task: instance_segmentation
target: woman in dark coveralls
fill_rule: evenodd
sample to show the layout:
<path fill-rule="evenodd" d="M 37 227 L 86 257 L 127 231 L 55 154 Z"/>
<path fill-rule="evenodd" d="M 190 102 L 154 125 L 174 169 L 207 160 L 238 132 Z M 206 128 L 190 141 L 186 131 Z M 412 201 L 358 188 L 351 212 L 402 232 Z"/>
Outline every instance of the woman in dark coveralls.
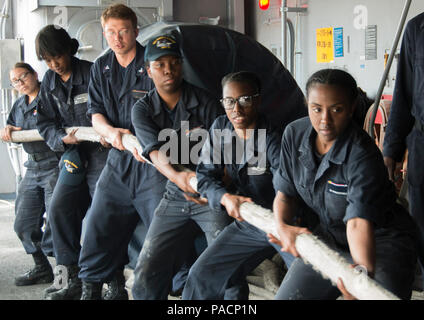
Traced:
<path fill-rule="evenodd" d="M 302 199 L 319 216 L 319 223 L 312 231 L 353 264 L 363 266 L 369 275 L 384 287 L 402 299 L 410 299 L 416 264 L 415 227 L 406 210 L 396 203 L 396 196 L 393 184 L 389 180 L 380 151 L 369 136 L 351 119 L 357 99 L 357 85 L 352 76 L 342 70 L 326 69 L 317 72 L 308 80 L 306 88 L 309 118 L 300 119 L 286 127 L 281 144 L 280 167 L 277 174 L 278 189 L 273 208 L 277 223 L 277 229 L 281 242 L 270 235 L 271 241 L 282 245 L 282 250 L 299 257 L 295 244 L 297 234 L 312 232 L 307 229 L 298 227 L 292 224 L 292 217 L 297 199 Z M 276 299 L 336 299 L 340 294 L 339 290 L 298 257 L 290 267 L 276 295 Z M 343 288 L 343 283 L 339 280 L 338 286 L 347 298 L 354 298 Z"/>
<path fill-rule="evenodd" d="M 50 229 L 48 221 L 44 232 L 42 231 L 43 219 L 43 214 L 48 211 L 49 205 L 58 176 L 58 164 L 61 154 L 51 151 L 46 142 L 29 142 L 23 143 L 23 147 L 29 158 L 25 163 L 26 173 L 19 185 L 15 206 L 15 212 L 16 216 L 14 226 L 15 231 L 22 243 L 27 254 L 32 254 L 36 266 L 24 274 L 15 278 L 15 285 L 22 286 L 51 282 L 53 278 L 53 271 L 45 255 L 53 255 L 53 249 Z M 37 74 L 28 63 L 18 62 L 10 72 L 10 78 L 13 86 L 22 96 L 16 100 L 8 117 L 7 124 L 0 132 L 1 139 L 6 142 L 10 142 L 12 131 L 36 129 L 36 123 L 37 107 L 40 100 L 39 95 L 40 85 Z"/>
<path fill-rule="evenodd" d="M 55 254 L 57 264 L 66 267 L 66 276 L 68 285 L 60 288 L 54 284 L 45 290 L 46 298 L 55 300 L 72 299 L 79 299 L 81 295 L 81 282 L 78 277 L 78 262 L 81 246 L 80 246 L 82 223 L 91 197 L 93 196 L 97 180 L 105 164 L 108 152 L 100 143 L 80 142 L 75 135 L 75 130 L 67 134 L 64 128 L 75 126 L 86 126 L 91 127 L 91 120 L 87 115 L 88 88 L 90 77 L 91 62 L 74 57 L 79 46 L 77 39 L 71 39 L 67 32 L 58 26 L 48 25 L 39 32 L 35 40 L 37 57 L 45 61 L 50 70 L 46 72 L 41 85 L 41 106 L 38 111 L 37 124 L 40 133 L 53 151 L 65 152 L 61 160 L 62 170 L 59 175 L 59 179 L 54 191 L 49 213 Z M 81 162 L 78 169 L 73 171 L 69 166 L 69 161 L 65 167 L 65 160 Z M 67 159 L 71 154 L 73 159 Z"/>

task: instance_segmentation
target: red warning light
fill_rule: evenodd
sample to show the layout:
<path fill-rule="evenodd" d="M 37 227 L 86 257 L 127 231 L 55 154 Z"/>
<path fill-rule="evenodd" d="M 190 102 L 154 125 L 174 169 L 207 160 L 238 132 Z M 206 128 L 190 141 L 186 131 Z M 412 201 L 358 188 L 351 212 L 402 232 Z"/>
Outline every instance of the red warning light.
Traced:
<path fill-rule="evenodd" d="M 269 7 L 270 1 L 268 0 L 259 0 L 259 6 L 261 10 L 267 10 Z"/>

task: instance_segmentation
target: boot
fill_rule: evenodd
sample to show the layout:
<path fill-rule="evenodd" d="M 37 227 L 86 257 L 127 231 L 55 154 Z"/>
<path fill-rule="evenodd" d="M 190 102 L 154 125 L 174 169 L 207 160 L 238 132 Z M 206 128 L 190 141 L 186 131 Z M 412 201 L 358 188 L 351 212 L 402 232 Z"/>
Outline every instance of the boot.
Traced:
<path fill-rule="evenodd" d="M 15 286 L 25 286 L 37 284 L 42 284 L 49 283 L 53 281 L 53 273 L 52 268 L 46 256 L 40 251 L 32 254 L 35 264 L 34 268 L 30 270 L 22 275 L 15 278 Z"/>
<path fill-rule="evenodd" d="M 44 299 L 48 299 L 47 297 L 52 293 L 58 291 L 62 289 L 63 288 L 58 287 L 56 284 L 55 280 L 53 280 L 53 284 L 46 288 L 43 293 L 44 295 Z"/>
<path fill-rule="evenodd" d="M 67 284 L 65 287 L 57 291 L 52 292 L 45 297 L 46 300 L 79 300 L 81 296 L 82 290 L 82 285 L 81 281 L 78 277 L 79 269 L 77 265 L 69 265 L 71 266 L 66 266 L 68 279 Z"/>
<path fill-rule="evenodd" d="M 103 298 L 105 300 L 128 300 L 128 293 L 126 289 L 125 288 L 125 279 L 122 270 L 118 270 L 120 271 L 116 272 L 113 278 L 110 282 L 107 282 L 108 288 Z"/>
<path fill-rule="evenodd" d="M 82 292 L 80 300 L 100 300 L 103 298 L 101 297 L 102 291 L 103 283 L 99 282 L 100 283 L 94 283 L 82 281 Z"/>
<path fill-rule="evenodd" d="M 66 266 L 62 265 L 57 265 L 55 269 L 53 270 L 54 276 L 53 284 L 44 290 L 44 299 L 47 299 L 47 296 L 52 293 L 60 290 L 66 286 L 67 284 L 67 279 L 64 278 L 63 270 L 65 269 L 67 272 L 67 270 Z"/>

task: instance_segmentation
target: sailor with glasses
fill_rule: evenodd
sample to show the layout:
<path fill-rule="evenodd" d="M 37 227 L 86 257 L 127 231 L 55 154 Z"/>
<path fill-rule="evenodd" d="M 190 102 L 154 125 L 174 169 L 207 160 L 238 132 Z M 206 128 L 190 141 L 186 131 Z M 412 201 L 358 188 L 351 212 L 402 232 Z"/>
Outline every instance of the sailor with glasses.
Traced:
<path fill-rule="evenodd" d="M 28 155 L 28 160 L 24 164 L 26 171 L 25 175 L 19 186 L 15 206 L 16 215 L 14 225 L 15 232 L 21 241 L 26 253 L 32 255 L 35 265 L 31 270 L 15 278 L 15 286 L 25 286 L 44 283 L 49 283 L 53 281 L 53 273 L 52 268 L 46 256 L 53 256 L 53 247 L 50 224 L 47 218 L 44 233 L 42 229 L 44 222 L 43 216 L 48 210 L 59 172 L 58 165 L 61 154 L 52 151 L 44 141 L 22 143 L 23 148 Z M 6 127 L 0 130 L 0 136 L 3 141 L 10 142 L 13 131 L 28 130 L 36 129 L 37 109 L 40 103 L 40 86 L 37 73 L 28 63 L 18 62 L 10 72 L 11 85 L 23 95 L 16 100 L 9 114 Z"/>
<path fill-rule="evenodd" d="M 17 77 L 13 79 L 12 79 L 11 83 L 14 88 L 18 88 L 20 85 L 24 85 L 26 80 L 27 78 L 28 80 L 28 76 L 30 73 L 30 71 L 26 71 Z"/>
<path fill-rule="evenodd" d="M 265 259 L 273 256 L 278 251 L 289 266 L 294 259 L 290 254 L 280 252 L 281 248 L 270 243 L 267 238 L 266 233 L 244 221 L 240 214 L 240 205 L 245 202 L 252 202 L 271 210 L 275 194 L 274 177 L 279 165 L 280 144 L 281 136 L 258 111 L 261 101 L 260 91 L 261 87 L 260 79 L 254 73 L 242 71 L 227 75 L 222 79 L 223 97 L 221 101 L 227 115 L 218 117 L 211 127 L 208 141 L 203 146 L 196 174 L 198 182 L 197 187 L 202 197 L 207 198 L 210 207 L 215 210 L 224 206 L 227 213 L 236 220 L 223 230 L 213 244 L 206 249 L 191 268 L 183 293 L 182 298 L 192 300 L 217 299 L 230 299 L 228 288 L 243 283 L 247 287 L 245 276 Z M 226 174 L 230 179 L 229 184 L 222 181 Z"/>
<path fill-rule="evenodd" d="M 90 84 L 88 88 L 88 114 L 91 114 L 94 130 L 111 141 L 113 147 L 109 153 L 104 169 L 99 179 L 90 210 L 86 218 L 87 233 L 83 240 L 79 264 L 81 269 L 79 276 L 83 283 L 82 299 L 102 299 L 102 283 L 107 283 L 109 290 L 103 297 L 106 300 L 128 300 L 128 294 L 125 288 L 124 267 L 130 261 L 132 265 L 136 263 L 139 251 L 144 239 L 145 231 L 150 224 L 154 211 L 162 197 L 165 187 L 166 179 L 151 164 L 138 162 L 130 152 L 125 151 L 122 141 L 123 134 L 134 134 L 134 129 L 131 123 L 131 111 L 135 102 L 153 88 L 153 84 L 147 75 L 144 66 L 144 48 L 136 39 L 138 35 L 137 16 L 132 9 L 119 3 L 110 6 L 102 12 L 101 22 L 105 37 L 110 49 L 95 61 L 91 69 Z"/>

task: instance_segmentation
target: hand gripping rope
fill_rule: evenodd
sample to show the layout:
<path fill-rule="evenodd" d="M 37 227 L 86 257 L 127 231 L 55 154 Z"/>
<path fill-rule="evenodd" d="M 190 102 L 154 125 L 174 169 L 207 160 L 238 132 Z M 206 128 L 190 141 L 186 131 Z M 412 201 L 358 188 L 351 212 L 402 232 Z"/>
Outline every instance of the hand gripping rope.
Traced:
<path fill-rule="evenodd" d="M 310 234 L 302 234 L 297 236 L 295 245 L 297 250 L 304 261 L 312 265 L 323 277 L 331 280 L 334 285 L 337 281 L 341 277 L 347 290 L 358 299 L 363 300 L 398 300 L 400 299 L 384 288 L 364 273 L 360 273 L 355 269 L 351 268 L 349 263 L 346 259 L 330 248 L 322 241 L 315 236 Z M 270 233 L 279 238 L 275 225 L 273 212 L 255 204 L 246 202 L 241 205 L 240 210 L 241 216 L 249 223 L 267 233 Z M 74 127 L 66 129 L 67 134 L 77 128 L 75 135 L 79 140 L 84 141 L 100 142 L 100 136 L 90 127 Z M 43 140 L 37 130 L 12 131 L 12 142 L 24 142 L 41 141 Z M 122 140 L 124 147 L 131 152 L 136 148 L 139 154 L 142 155 L 142 149 L 136 137 L 130 134 L 124 134 Z M 197 181 L 195 177 L 189 182 L 196 191 Z M 146 159 L 145 159 L 148 163 L 153 164 Z"/>

